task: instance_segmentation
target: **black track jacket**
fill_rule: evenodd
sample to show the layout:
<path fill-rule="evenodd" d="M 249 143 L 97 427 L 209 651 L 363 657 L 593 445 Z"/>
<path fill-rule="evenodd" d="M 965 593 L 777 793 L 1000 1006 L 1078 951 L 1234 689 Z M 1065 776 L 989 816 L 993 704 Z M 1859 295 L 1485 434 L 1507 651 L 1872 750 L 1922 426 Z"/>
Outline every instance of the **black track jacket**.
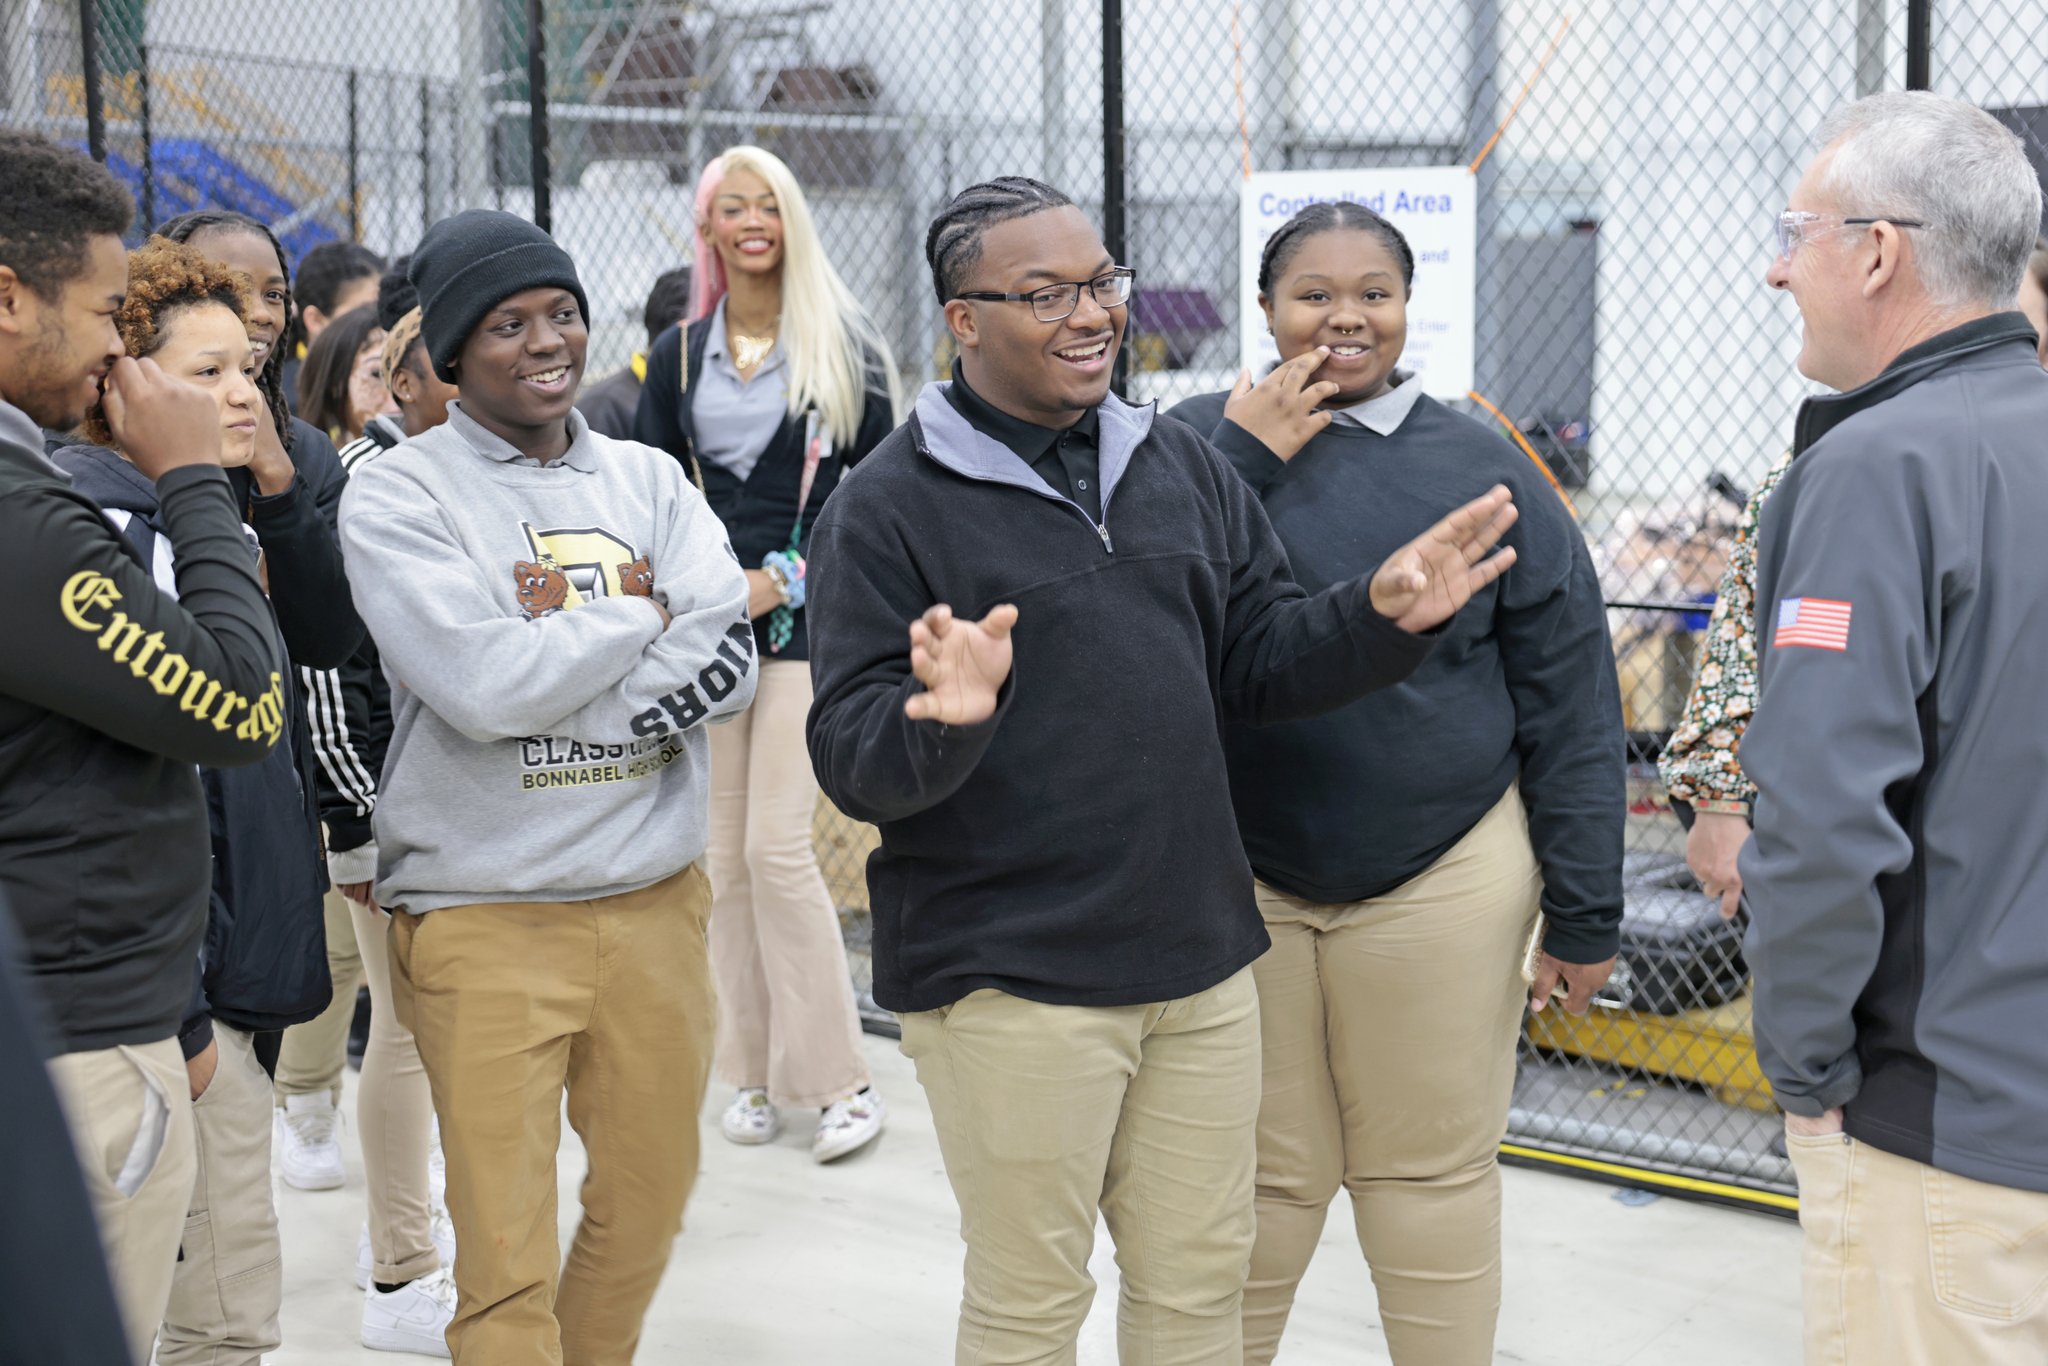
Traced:
<path fill-rule="evenodd" d="M 196 765 L 231 768 L 262 760 L 284 731 L 283 661 L 225 475 L 215 466 L 184 467 L 167 472 L 156 488 L 176 552 L 177 602 L 158 592 L 132 547 L 109 526 L 97 504 L 59 479 L 40 454 L 0 441 L 0 567 L 14 604 L 7 643 L 0 650 L 0 878 L 17 918 L 60 1053 L 170 1039 L 185 1012 L 209 897 L 208 823 Z"/>
<path fill-rule="evenodd" d="M 810 750 L 823 790 L 845 813 L 879 824 L 883 843 L 867 869 L 874 920 L 874 998 L 893 1011 L 932 1010 L 986 987 L 1048 1004 L 1115 1005 L 1163 1002 L 1207 989 L 1254 961 L 1268 946 L 1232 808 L 1220 734 L 1225 721 L 1263 723 L 1321 714 L 1405 677 L 1430 653 L 1432 640 L 1403 631 L 1372 608 L 1365 577 L 1310 597 L 1290 579 L 1284 552 L 1256 499 L 1222 456 L 1188 426 L 1108 397 L 1099 409 L 1103 521 L 1099 527 L 1009 449 L 973 428 L 931 384 L 911 417 L 842 482 L 813 529 L 810 596 L 815 699 L 807 725 Z M 1019 607 L 1012 669 L 991 719 L 966 729 L 907 720 L 903 702 L 922 688 L 909 669 L 908 623 L 941 601 L 969 620 L 1006 601 Z"/>

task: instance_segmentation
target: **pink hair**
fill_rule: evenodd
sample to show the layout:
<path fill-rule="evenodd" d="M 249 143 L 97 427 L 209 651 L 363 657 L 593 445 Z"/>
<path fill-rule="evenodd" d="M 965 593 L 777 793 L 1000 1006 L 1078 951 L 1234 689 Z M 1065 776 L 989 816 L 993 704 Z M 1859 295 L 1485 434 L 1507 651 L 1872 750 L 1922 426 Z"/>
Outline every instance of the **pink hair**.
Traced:
<path fill-rule="evenodd" d="M 688 321 L 693 322 L 708 316 L 727 293 L 727 279 L 723 261 L 716 248 L 708 239 L 712 203 L 725 175 L 724 156 L 711 158 L 700 178 L 695 191 L 694 210 L 698 233 L 695 262 L 691 277 Z"/>

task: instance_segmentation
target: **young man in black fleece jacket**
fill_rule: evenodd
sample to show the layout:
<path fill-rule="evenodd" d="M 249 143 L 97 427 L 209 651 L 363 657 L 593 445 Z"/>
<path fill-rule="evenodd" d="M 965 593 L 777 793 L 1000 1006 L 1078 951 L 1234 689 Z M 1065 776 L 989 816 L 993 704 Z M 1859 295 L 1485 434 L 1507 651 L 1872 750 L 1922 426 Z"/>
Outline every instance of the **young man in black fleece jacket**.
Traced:
<path fill-rule="evenodd" d="M 1481 560 L 1515 516 L 1504 488 L 1466 506 L 1366 575 L 1311 598 L 1288 578 L 1284 555 L 1256 502 L 1226 462 L 1190 429 L 1108 396 L 1129 285 L 1082 213 L 1050 186 L 1011 177 L 964 191 L 931 227 L 926 250 L 962 359 L 954 384 L 928 386 L 913 414 L 832 497 L 813 532 L 811 753 L 823 788 L 842 810 L 881 826 L 882 848 L 871 861 L 876 999 L 901 1013 L 904 1043 L 928 1092 L 968 1246 L 958 1360 L 1038 1363 L 1069 1359 L 1094 1286 L 1085 1269 L 1098 1207 L 1109 1222 L 1124 1273 L 1119 1322 L 1126 1359 L 1224 1363 L 1240 1354 L 1238 1310 L 1252 1237 L 1253 1131 L 1261 1092 L 1257 1005 L 1248 966 L 1267 946 L 1229 800 L 1219 723 L 1313 716 L 1406 676 L 1431 650 L 1423 636 L 1513 561 L 1511 551 Z"/>
<path fill-rule="evenodd" d="M 136 1360 L 145 1360 L 165 1308 L 195 1172 L 190 1086 L 176 1038 L 208 909 L 210 875 L 206 812 L 195 765 L 240 766 L 263 759 L 282 731 L 284 665 L 221 462 L 220 420 L 209 396 L 125 355 L 111 317 L 127 292 L 127 259 L 120 240 L 132 212 L 125 189 L 104 169 L 36 135 L 0 132 L 0 568 L 13 598 L 10 648 L 0 652 L 0 879 L 20 927 L 59 1054 L 49 1064 L 65 1104 Z M 157 592 L 149 570 L 91 500 L 73 490 L 43 456 L 37 425 L 66 430 L 78 424 L 103 376 L 108 419 L 140 472 L 153 479 L 177 558 L 178 601 Z"/>

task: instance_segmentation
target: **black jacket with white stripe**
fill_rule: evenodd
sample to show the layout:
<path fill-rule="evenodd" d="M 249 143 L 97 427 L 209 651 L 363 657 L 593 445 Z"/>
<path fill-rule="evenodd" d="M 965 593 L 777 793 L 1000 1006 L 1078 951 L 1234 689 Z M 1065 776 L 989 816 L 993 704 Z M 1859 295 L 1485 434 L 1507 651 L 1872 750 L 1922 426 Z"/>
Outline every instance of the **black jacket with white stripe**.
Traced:
<path fill-rule="evenodd" d="M 380 776 L 391 733 L 390 693 L 374 641 L 366 631 L 353 655 L 336 669 L 299 669 L 306 699 L 313 750 L 317 761 L 321 819 L 325 822 L 330 875 L 338 885 L 367 881 L 375 876 L 376 854 L 372 824 Z M 364 436 L 342 448 L 338 459 L 345 475 L 404 439 L 404 433 L 386 419 L 376 418 L 367 427 Z"/>

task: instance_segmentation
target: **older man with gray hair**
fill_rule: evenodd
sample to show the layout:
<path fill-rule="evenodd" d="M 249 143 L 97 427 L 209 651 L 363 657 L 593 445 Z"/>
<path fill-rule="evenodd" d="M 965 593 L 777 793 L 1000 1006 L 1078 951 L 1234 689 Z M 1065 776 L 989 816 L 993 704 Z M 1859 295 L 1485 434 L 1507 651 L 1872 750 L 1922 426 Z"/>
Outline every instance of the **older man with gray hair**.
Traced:
<path fill-rule="evenodd" d="M 1793 463 L 1761 516 L 1757 589 L 1761 697 L 1740 754 L 1759 790 L 1755 834 L 1741 855 L 1759 1058 L 1784 1109 L 1806 1233 L 1804 1285 L 1808 1363 L 2040 1363 L 2048 1360 L 2048 711 L 2048 383 L 2014 299 L 2041 217 L 2041 191 L 2018 139 L 1979 109 L 1924 92 L 1865 98 L 1833 114 L 1781 220 L 1768 282 L 1793 294 L 1805 323 L 1800 372 L 1839 392 L 1807 400 L 1797 416 Z"/>

